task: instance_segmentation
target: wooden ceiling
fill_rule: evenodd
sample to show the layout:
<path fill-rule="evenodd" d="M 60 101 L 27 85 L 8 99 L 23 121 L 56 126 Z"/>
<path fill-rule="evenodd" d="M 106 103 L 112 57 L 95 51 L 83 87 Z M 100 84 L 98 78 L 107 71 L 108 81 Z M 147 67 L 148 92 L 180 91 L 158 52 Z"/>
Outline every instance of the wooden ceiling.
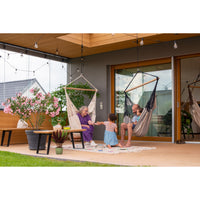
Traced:
<path fill-rule="evenodd" d="M 200 36 L 200 34 L 180 34 L 146 33 L 117 33 L 113 34 L 109 33 L 83 33 L 77 34 L 69 33 L 47 34 L 49 33 L 40 34 L 42 33 L 34 34 L 28 34 L 13 33 L 9 34 L 0 34 L 0 42 L 8 43 L 26 48 L 32 49 L 52 54 L 57 54 L 64 57 L 72 58 L 81 57 L 81 46 L 83 43 L 83 56 L 90 55 L 113 51 L 123 49 L 135 47 L 137 46 L 137 38 L 140 42 L 142 38 L 144 41 L 144 45 L 146 45 L 182 39 L 191 37 Z M 33 47 L 36 41 L 39 47 L 37 48 Z"/>

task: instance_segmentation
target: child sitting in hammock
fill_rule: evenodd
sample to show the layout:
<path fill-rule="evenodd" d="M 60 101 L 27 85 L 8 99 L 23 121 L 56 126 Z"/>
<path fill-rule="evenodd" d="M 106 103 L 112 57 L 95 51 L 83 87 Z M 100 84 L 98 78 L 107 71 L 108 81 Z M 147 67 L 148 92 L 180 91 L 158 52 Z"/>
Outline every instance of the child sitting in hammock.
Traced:
<path fill-rule="evenodd" d="M 116 114 L 111 113 L 108 117 L 108 121 L 100 122 L 96 122 L 95 125 L 105 125 L 106 131 L 105 129 L 104 138 L 104 142 L 110 150 L 112 147 L 113 146 L 118 146 L 122 147 L 123 146 L 119 143 L 118 142 L 117 135 L 116 137 L 117 130 L 117 126 L 115 122 L 115 120 L 118 118 L 114 115 Z"/>
<path fill-rule="evenodd" d="M 134 116 L 132 120 L 133 124 L 132 128 L 134 129 L 136 125 L 139 120 L 143 110 L 143 108 L 138 108 L 136 112 L 135 118 Z"/>

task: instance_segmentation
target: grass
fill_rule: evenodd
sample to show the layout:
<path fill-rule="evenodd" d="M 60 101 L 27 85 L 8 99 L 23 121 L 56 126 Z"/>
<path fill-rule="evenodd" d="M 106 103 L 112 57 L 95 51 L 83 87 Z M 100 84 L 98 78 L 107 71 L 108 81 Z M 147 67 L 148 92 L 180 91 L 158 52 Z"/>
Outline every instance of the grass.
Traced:
<path fill-rule="evenodd" d="M 115 166 L 116 167 L 117 165 L 102 164 L 98 163 L 86 162 L 65 161 L 53 159 L 43 158 L 35 157 L 26 155 L 22 155 L 17 153 L 13 153 L 4 151 L 0 151 L 0 166 L 11 167 L 111 167 Z"/>

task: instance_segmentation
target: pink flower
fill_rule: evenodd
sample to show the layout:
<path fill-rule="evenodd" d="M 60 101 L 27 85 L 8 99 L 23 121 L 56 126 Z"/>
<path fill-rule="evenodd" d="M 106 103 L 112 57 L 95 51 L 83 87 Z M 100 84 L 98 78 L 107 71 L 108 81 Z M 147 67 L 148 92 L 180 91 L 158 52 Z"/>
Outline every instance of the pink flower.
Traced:
<path fill-rule="evenodd" d="M 4 109 L 4 113 L 10 113 L 11 112 L 11 108 L 8 106 L 7 105 Z"/>
<path fill-rule="evenodd" d="M 1 105 L 4 106 L 5 106 L 5 103 L 3 101 Z"/>
<path fill-rule="evenodd" d="M 33 93 L 34 93 L 34 88 L 30 89 L 30 92 Z"/>

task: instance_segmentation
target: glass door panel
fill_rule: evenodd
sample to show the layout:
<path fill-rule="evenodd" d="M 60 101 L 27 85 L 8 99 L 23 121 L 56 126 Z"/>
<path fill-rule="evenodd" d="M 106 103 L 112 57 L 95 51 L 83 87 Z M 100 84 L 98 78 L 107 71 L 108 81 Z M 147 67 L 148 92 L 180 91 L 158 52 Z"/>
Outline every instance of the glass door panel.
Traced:
<path fill-rule="evenodd" d="M 161 137 L 171 137 L 172 133 L 172 81 L 171 62 L 166 64 L 160 64 L 150 66 L 140 67 L 139 70 L 154 75 L 158 76 L 160 78 L 158 83 L 156 95 L 157 106 L 153 113 L 153 114 L 149 130 L 146 136 Z M 125 69 L 119 69 L 115 70 L 115 112 L 118 117 L 118 130 L 119 130 L 118 134 L 120 135 L 120 125 L 123 121 L 124 113 L 124 102 L 125 98 L 124 95 L 124 91 L 132 79 L 133 75 L 137 72 L 138 68 L 129 68 Z M 143 86 L 129 92 L 128 94 L 131 99 L 133 103 L 138 104 L 142 107 L 145 107 L 155 86 L 155 82 L 151 83 Z M 154 77 L 143 74 L 138 74 L 134 80 L 128 88 L 132 88 L 136 86 L 140 85 L 154 79 Z"/>

